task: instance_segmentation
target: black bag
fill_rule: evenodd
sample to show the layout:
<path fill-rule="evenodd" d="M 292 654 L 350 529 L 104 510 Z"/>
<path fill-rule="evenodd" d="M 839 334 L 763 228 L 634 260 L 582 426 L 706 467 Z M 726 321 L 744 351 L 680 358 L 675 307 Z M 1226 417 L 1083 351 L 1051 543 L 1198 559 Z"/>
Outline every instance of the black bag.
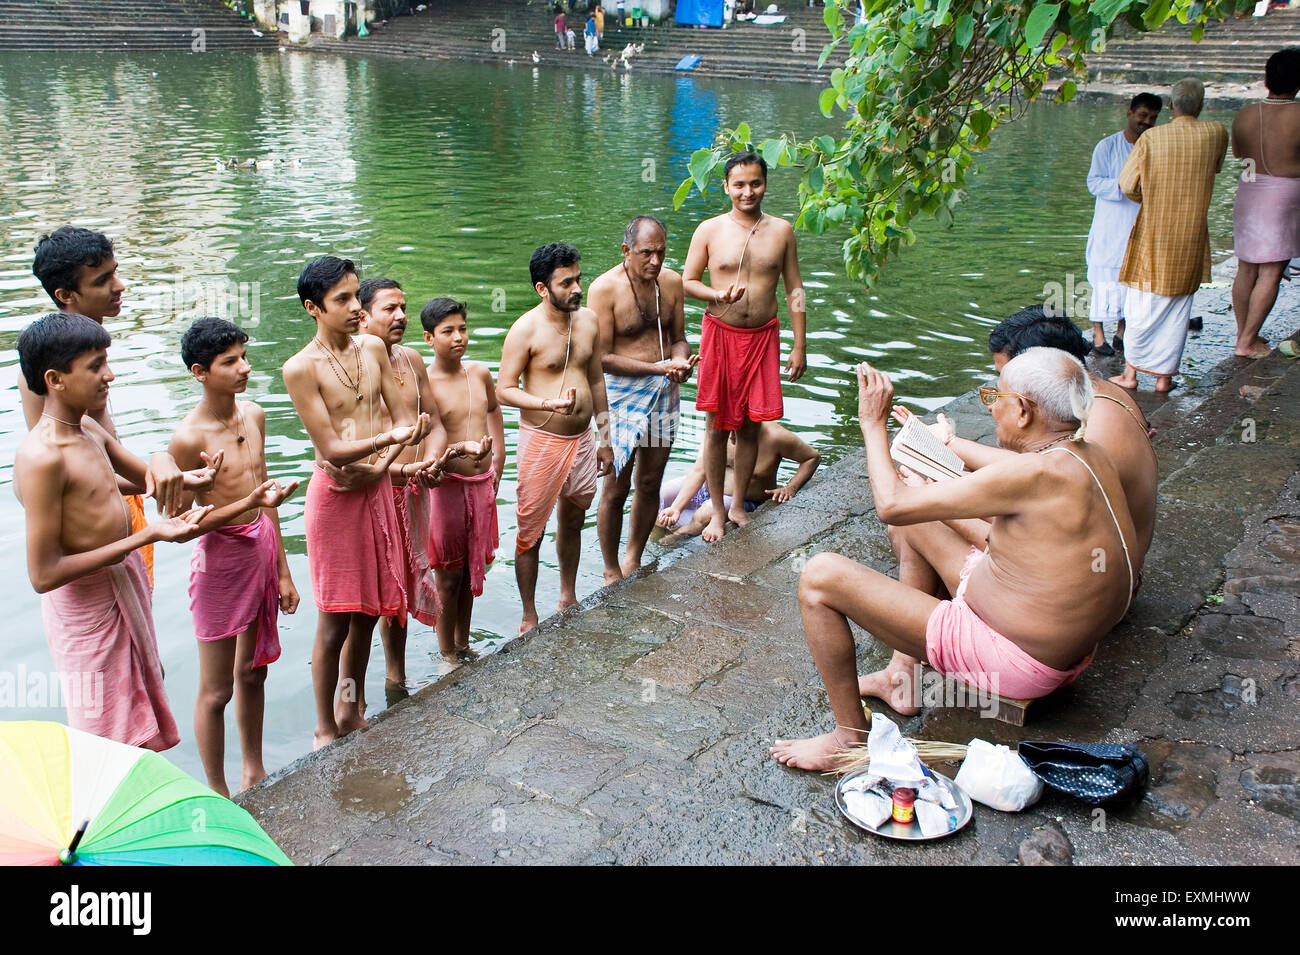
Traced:
<path fill-rule="evenodd" d="M 1094 805 L 1101 805 L 1139 796 L 1146 787 L 1149 777 L 1149 763 L 1144 753 L 1131 744 L 1056 742 L 1020 742 L 1017 752 L 1037 776 L 1050 787 Z"/>

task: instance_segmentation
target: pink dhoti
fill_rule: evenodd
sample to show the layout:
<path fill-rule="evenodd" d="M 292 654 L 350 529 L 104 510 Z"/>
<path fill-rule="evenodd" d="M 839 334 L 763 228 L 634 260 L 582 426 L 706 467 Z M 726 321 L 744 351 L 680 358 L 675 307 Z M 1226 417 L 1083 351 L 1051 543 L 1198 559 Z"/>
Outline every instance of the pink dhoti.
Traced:
<path fill-rule="evenodd" d="M 401 626 L 406 626 L 407 612 L 424 625 L 435 626 L 440 610 L 435 581 L 430 563 L 428 537 L 430 506 L 430 489 L 409 483 L 392 486 L 393 501 L 403 561 L 400 571 L 407 596 L 407 604 L 404 610 L 395 616 Z"/>
<path fill-rule="evenodd" d="M 589 507 L 597 487 L 597 462 L 595 441 L 590 430 L 574 435 L 558 435 L 521 425 L 518 432 L 517 457 L 517 552 L 522 553 L 532 548 L 541 539 L 552 511 L 561 496 L 584 511 Z"/>
<path fill-rule="evenodd" d="M 446 570 L 468 569 L 472 594 L 482 596 L 487 566 L 494 560 L 499 538 L 494 472 L 490 469 L 474 477 L 445 472 L 440 486 L 431 489 L 428 531 L 431 563 L 434 568 Z"/>
<path fill-rule="evenodd" d="M 970 573 L 986 554 L 973 547 L 960 574 L 960 584 L 951 601 L 941 601 L 926 622 L 926 655 L 928 663 L 941 673 L 952 676 L 978 689 L 1012 699 L 1037 699 L 1075 681 L 1092 661 L 1094 653 L 1090 653 L 1074 667 L 1064 671 L 1049 667 L 1031 656 L 1009 639 L 984 623 L 967 604 L 964 597 Z"/>
<path fill-rule="evenodd" d="M 281 653 L 278 635 L 279 589 L 278 550 L 274 522 L 262 511 L 256 520 L 245 524 L 223 526 L 199 538 L 192 557 L 189 593 L 196 637 L 204 642 L 221 640 L 236 636 L 256 623 L 257 633 L 252 666 L 257 668 L 275 661 Z"/>
<path fill-rule="evenodd" d="M 163 675 L 151 613 L 151 595 L 142 554 L 133 550 L 121 564 L 109 565 L 42 596 L 44 629 L 53 661 L 65 685 L 84 688 L 78 699 L 68 698 L 68 720 L 71 727 L 127 744 L 162 752 L 178 743 L 180 735 L 165 693 Z"/>
<path fill-rule="evenodd" d="M 1244 176 L 1239 182 L 1233 209 L 1234 242 L 1236 257 L 1242 262 L 1257 264 L 1287 261 L 1300 255 L 1300 178 L 1278 177 L 1256 174 L 1248 181 Z"/>
<path fill-rule="evenodd" d="M 406 594 L 401 577 L 405 563 L 389 483 L 380 481 L 351 491 L 334 490 L 334 482 L 319 466 L 313 472 L 306 497 L 304 521 L 314 601 L 319 611 L 331 613 L 355 612 L 374 617 L 399 615 L 406 607 Z"/>

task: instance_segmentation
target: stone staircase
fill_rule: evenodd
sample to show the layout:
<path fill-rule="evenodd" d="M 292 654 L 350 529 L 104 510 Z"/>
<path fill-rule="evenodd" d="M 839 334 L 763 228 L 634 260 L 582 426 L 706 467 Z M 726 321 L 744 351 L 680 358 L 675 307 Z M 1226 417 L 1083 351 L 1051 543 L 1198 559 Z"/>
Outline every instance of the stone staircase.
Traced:
<path fill-rule="evenodd" d="M 530 65 L 535 50 L 544 69 L 558 66 L 607 71 L 612 68 L 605 58 L 616 59 L 628 43 L 644 44 L 644 50 L 631 58 L 631 72 L 670 74 L 681 57 L 696 54 L 703 58 L 690 75 L 753 80 L 756 74 L 767 80 L 825 83 L 838 56 L 820 70 L 816 64 L 828 35 L 821 8 L 792 3 L 780 5 L 787 22 L 778 26 L 764 27 L 735 22 L 726 29 L 689 29 L 669 22 L 644 28 L 621 26 L 609 14 L 601 52 L 588 58 L 581 43 L 585 14 L 569 14 L 569 23 L 577 35 L 577 50 L 569 52 L 556 51 L 552 15 L 542 4 L 525 7 L 516 0 L 445 0 L 430 4 L 429 10 L 371 26 L 371 36 L 338 40 L 313 36 L 307 43 L 312 49 L 356 55 Z"/>
<path fill-rule="evenodd" d="M 0 52 L 77 52 L 146 51 L 183 53 L 200 52 L 274 52 L 280 44 L 276 33 L 263 31 L 260 37 L 254 32 L 256 26 L 217 0 L 0 0 Z"/>
<path fill-rule="evenodd" d="M 1251 83 L 1262 81 L 1264 66 L 1269 56 L 1284 46 L 1300 44 L 1300 8 L 1271 9 L 1264 18 L 1249 17 L 1208 23 L 1200 43 L 1191 40 L 1192 27 L 1172 22 L 1151 35 L 1126 30 L 1111 40 L 1104 51 L 1089 58 L 1089 81 L 1146 83 L 1166 86 L 1185 76 L 1195 76 L 1204 82 Z"/>

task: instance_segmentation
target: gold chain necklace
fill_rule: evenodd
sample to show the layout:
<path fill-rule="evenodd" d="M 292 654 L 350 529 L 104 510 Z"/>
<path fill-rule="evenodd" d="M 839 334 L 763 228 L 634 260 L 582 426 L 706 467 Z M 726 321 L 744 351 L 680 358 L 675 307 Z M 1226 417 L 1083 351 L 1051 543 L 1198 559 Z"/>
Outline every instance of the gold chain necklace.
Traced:
<path fill-rule="evenodd" d="M 359 346 L 355 340 L 351 340 L 351 347 L 356 356 L 357 366 L 357 381 L 351 381 L 341 363 L 329 348 L 320 338 L 316 336 L 313 340 L 320 350 L 323 351 L 329 361 L 331 367 L 339 381 L 356 394 L 356 402 L 360 403 L 363 399 L 359 384 L 361 378 L 362 364 L 362 359 Z"/>

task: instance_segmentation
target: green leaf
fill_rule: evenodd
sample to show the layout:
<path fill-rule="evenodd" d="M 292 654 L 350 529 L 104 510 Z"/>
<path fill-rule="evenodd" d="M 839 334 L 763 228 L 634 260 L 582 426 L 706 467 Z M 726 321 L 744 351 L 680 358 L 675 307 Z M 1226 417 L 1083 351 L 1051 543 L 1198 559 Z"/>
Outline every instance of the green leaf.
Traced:
<path fill-rule="evenodd" d="M 826 212 L 826 221 L 833 223 L 840 223 L 844 218 L 848 208 L 846 204 L 841 202 L 836 202 L 827 207 Z"/>
<path fill-rule="evenodd" d="M 1172 0 L 1153 0 L 1142 15 L 1142 22 L 1149 29 L 1154 29 L 1164 23 L 1169 17 L 1172 11 Z"/>
<path fill-rule="evenodd" d="M 825 179 L 823 167 L 818 164 L 810 170 L 808 176 L 808 184 L 810 189 L 814 192 L 821 192 Z"/>
<path fill-rule="evenodd" d="M 1193 42 L 1198 43 L 1202 40 L 1205 30 L 1205 23 L 1197 23 L 1193 28 L 1191 32 L 1191 38 Z"/>
<path fill-rule="evenodd" d="M 673 207 L 675 211 L 680 209 L 688 195 L 693 181 L 692 179 L 687 179 L 680 184 L 675 193 L 673 199 Z"/>
<path fill-rule="evenodd" d="M 1060 3 L 1040 3 L 1034 7 L 1026 21 L 1025 28 L 1025 43 L 1032 50 L 1037 48 L 1042 42 L 1047 32 L 1055 21 L 1060 10 Z"/>
<path fill-rule="evenodd" d="M 971 16 L 967 14 L 959 18 L 956 24 L 954 34 L 954 39 L 958 47 L 964 49 L 970 45 L 974 31 L 974 22 Z"/>
<path fill-rule="evenodd" d="M 1077 91 L 1077 83 L 1073 80 L 1067 80 L 1062 83 L 1056 98 L 1056 102 L 1063 103 L 1070 101 L 1075 95 Z"/>
<path fill-rule="evenodd" d="M 952 228 L 954 218 L 950 209 L 945 205 L 938 209 L 935 215 L 936 220 L 942 228 Z"/>
<path fill-rule="evenodd" d="M 778 166 L 780 158 L 784 150 L 782 141 L 775 139 L 769 139 L 762 142 L 759 147 L 758 151 L 769 167 L 774 168 Z"/>
<path fill-rule="evenodd" d="M 693 153 L 689 162 L 688 167 L 692 179 L 702 193 L 706 190 L 711 171 L 716 158 L 712 149 L 702 148 Z"/>
<path fill-rule="evenodd" d="M 933 14 L 932 21 L 935 25 L 942 23 L 948 12 L 951 5 L 951 0 L 938 0 Z"/>
<path fill-rule="evenodd" d="M 1050 49 L 1053 54 L 1058 53 L 1069 41 L 1069 36 L 1065 33 L 1058 33 L 1053 39 Z"/>
<path fill-rule="evenodd" d="M 733 138 L 739 143 L 743 145 L 749 142 L 751 134 L 749 124 L 741 122 L 735 129 Z"/>
<path fill-rule="evenodd" d="M 836 143 L 833 137 L 826 135 L 821 135 L 813 140 L 813 145 L 823 154 L 829 156 L 833 155 L 836 151 Z"/>
<path fill-rule="evenodd" d="M 835 104 L 839 98 L 839 94 L 835 88 L 828 88 L 823 90 L 819 97 L 819 108 L 824 116 L 829 117 Z"/>

